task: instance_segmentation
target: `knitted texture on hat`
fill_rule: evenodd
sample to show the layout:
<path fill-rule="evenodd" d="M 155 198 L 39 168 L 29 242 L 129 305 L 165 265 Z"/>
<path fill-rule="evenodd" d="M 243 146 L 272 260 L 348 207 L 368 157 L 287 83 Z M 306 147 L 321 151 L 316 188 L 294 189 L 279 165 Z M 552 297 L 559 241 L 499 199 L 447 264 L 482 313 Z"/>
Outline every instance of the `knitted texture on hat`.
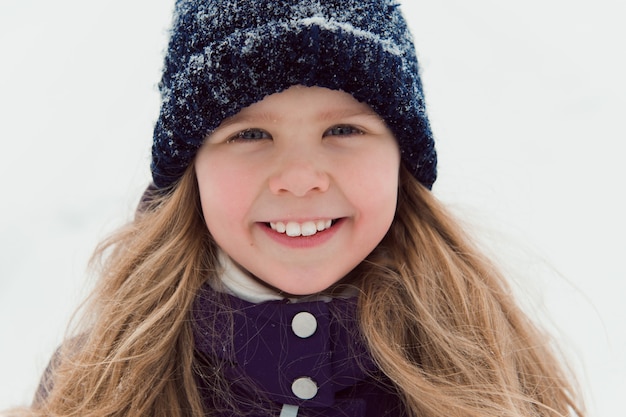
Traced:
<path fill-rule="evenodd" d="M 295 85 L 318 86 L 350 93 L 357 100 L 366 103 L 384 119 L 398 141 L 404 166 L 426 187 L 431 188 L 436 178 L 436 154 L 427 116 L 417 60 L 411 36 L 396 0 L 176 0 L 174 20 L 160 88 L 162 99 L 160 115 L 155 126 L 151 165 L 154 183 L 158 189 L 170 187 L 181 177 L 205 139 L 223 120 L 267 96 Z"/>

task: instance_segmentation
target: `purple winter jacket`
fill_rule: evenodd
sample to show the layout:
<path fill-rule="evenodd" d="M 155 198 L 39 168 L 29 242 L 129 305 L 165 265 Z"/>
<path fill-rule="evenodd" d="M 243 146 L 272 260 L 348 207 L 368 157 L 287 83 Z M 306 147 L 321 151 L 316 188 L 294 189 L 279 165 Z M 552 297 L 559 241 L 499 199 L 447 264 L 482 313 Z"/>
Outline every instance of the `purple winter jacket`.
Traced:
<path fill-rule="evenodd" d="M 217 293 L 206 284 L 199 294 L 193 310 L 195 349 L 199 365 L 195 370 L 200 391 L 212 416 L 221 417 L 409 417 L 391 381 L 378 369 L 367 352 L 356 322 L 356 299 L 337 299 L 328 302 L 320 301 L 291 303 L 287 300 L 265 302 L 254 304 L 226 294 Z M 208 383 L 217 372 L 224 377 L 236 409 L 208 388 Z M 33 404 L 42 403 L 54 383 L 52 370 L 56 361 L 56 354 L 43 376 Z"/>
<path fill-rule="evenodd" d="M 356 319 L 356 299 L 334 299 L 329 302 L 320 301 L 292 303 L 287 300 L 271 301 L 254 304 L 229 295 L 218 294 L 207 285 L 201 291 L 194 307 L 196 353 L 204 364 L 198 371 L 198 381 L 208 409 L 216 410 L 219 417 L 234 416 L 266 417 L 275 416 L 320 417 L 379 417 L 383 416 L 404 417 L 408 415 L 399 396 L 392 383 L 376 366 L 368 353 L 359 331 Z M 236 410 L 221 398 L 216 398 L 206 386 L 218 368 L 233 393 L 231 399 L 238 405 Z"/>

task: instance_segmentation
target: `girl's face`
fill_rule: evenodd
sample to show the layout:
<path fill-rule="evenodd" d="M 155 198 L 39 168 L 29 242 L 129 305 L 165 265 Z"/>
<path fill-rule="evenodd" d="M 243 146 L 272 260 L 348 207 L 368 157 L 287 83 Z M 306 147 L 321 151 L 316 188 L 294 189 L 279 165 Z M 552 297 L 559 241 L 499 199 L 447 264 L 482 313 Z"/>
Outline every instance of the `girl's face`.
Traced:
<path fill-rule="evenodd" d="M 337 282 L 362 261 L 380 242 L 392 223 L 396 207 L 400 158 L 397 142 L 385 124 L 371 108 L 344 92 L 317 87 L 294 86 L 285 91 L 268 96 L 223 122 L 206 140 L 196 157 L 195 166 L 203 212 L 208 229 L 221 249 L 246 270 L 269 285 L 290 294 L 303 295 L 320 292 Z"/>

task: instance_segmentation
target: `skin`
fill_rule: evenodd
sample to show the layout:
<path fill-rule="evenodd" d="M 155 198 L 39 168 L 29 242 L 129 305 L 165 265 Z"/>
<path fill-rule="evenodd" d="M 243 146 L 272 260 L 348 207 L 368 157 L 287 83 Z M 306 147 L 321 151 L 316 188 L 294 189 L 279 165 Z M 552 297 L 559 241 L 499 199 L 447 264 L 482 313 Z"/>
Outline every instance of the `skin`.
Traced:
<path fill-rule="evenodd" d="M 244 269 L 266 284 L 288 294 L 303 295 L 318 293 L 335 284 L 363 260 L 380 242 L 390 227 L 396 210 L 400 156 L 396 140 L 381 118 L 367 105 L 359 102 L 345 92 L 316 87 L 293 86 L 287 90 L 268 96 L 226 120 L 206 139 L 195 160 L 195 167 L 200 193 L 202 209 L 208 229 L 222 250 Z M 306 228 L 318 222 L 323 230 L 330 220 L 333 226 L 309 236 L 289 236 L 281 231 L 281 225 L 298 224 Z M 271 229 L 270 223 L 278 227 L 278 231 Z"/>

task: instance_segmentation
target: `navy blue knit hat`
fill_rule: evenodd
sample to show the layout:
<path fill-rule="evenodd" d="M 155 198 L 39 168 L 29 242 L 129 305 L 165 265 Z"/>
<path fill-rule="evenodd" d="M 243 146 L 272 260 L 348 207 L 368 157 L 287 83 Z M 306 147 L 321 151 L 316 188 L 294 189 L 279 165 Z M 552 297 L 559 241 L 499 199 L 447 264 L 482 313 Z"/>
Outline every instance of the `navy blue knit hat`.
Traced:
<path fill-rule="evenodd" d="M 431 188 L 436 178 L 436 154 L 427 116 L 416 56 L 410 32 L 395 0 L 176 0 L 174 21 L 161 84 L 162 105 L 160 115 L 155 127 L 151 169 L 156 189 L 163 189 L 172 185 L 181 177 L 205 139 L 222 121 L 268 95 L 285 90 L 293 85 L 318 86 L 347 92 L 359 101 L 366 103 L 383 118 L 398 140 L 404 165 L 426 187 Z"/>

